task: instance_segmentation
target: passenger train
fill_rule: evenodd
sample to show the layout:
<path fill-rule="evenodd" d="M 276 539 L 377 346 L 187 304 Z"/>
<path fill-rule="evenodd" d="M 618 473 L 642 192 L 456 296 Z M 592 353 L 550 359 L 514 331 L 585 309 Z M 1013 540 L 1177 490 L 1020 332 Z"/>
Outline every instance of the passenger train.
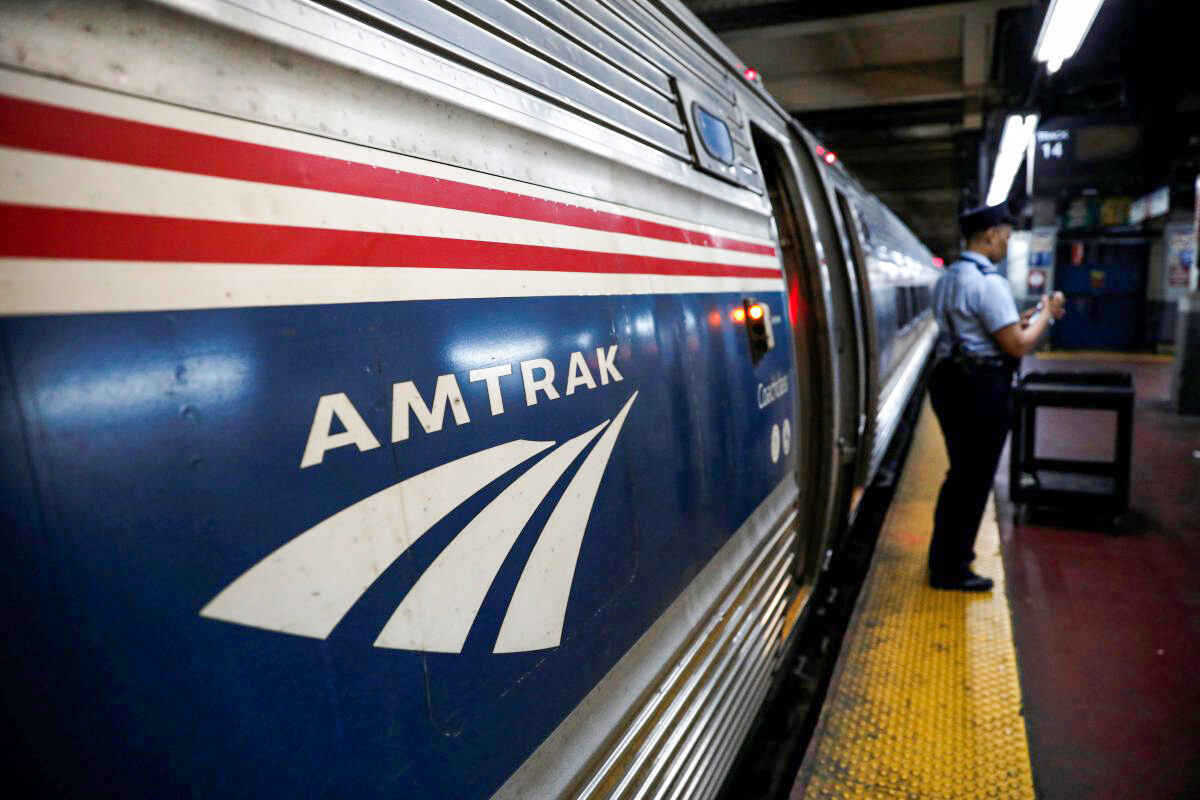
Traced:
<path fill-rule="evenodd" d="M 678 0 L 61 0 L 0 6 L 0 357 L 6 716 L 15 781 L 58 795 L 239 797 L 708 798 L 716 793 L 809 610 L 813 591 L 917 388 L 937 330 L 926 307 L 937 272 L 924 245 L 780 107 Z"/>

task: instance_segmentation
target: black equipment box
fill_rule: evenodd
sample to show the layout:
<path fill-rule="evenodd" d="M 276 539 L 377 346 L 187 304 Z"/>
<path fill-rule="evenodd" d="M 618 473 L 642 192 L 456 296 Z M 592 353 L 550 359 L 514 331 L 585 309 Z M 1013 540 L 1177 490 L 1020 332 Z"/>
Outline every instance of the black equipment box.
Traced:
<path fill-rule="evenodd" d="M 1014 422 L 1010 462 L 1010 497 L 1013 502 L 1034 506 L 1050 506 L 1119 516 L 1128 511 L 1131 463 L 1133 412 L 1135 394 L 1130 373 L 1110 372 L 1033 372 L 1022 376 L 1014 393 Z M 1039 407 L 1110 410 L 1117 412 L 1115 461 L 1107 462 L 1037 458 L 1035 452 L 1037 411 Z"/>

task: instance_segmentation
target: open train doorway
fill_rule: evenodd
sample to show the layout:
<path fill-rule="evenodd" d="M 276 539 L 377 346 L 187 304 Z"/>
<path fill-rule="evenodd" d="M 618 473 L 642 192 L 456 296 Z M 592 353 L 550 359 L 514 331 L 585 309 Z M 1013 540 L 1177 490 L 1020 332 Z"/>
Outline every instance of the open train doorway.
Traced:
<path fill-rule="evenodd" d="M 771 205 L 774 232 L 788 287 L 788 321 L 792 327 L 797 385 L 794 394 L 797 406 L 792 444 L 797 453 L 796 478 L 799 488 L 798 524 L 800 532 L 797 575 L 802 584 L 812 585 L 819 571 L 823 556 L 826 519 L 824 499 L 830 492 L 828 463 L 833 455 L 830 437 L 836 409 L 831 400 L 835 388 L 827 381 L 832 372 L 826 314 L 819 271 L 820 247 L 812 233 L 805 210 L 805 199 L 787 148 L 774 136 L 752 124 L 753 140 Z M 788 628 L 793 626 L 796 618 L 789 613 Z"/>

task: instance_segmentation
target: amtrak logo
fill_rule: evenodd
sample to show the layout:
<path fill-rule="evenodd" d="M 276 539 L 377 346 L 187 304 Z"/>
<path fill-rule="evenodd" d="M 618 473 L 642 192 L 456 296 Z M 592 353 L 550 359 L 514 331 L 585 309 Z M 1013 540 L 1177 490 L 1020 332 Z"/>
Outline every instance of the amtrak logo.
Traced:
<path fill-rule="evenodd" d="M 510 601 L 493 652 L 506 653 L 554 648 L 560 644 L 568 600 L 585 529 L 602 479 L 620 432 L 637 395 L 636 390 L 616 416 L 564 442 L 516 440 L 470 454 L 409 478 L 349 506 L 298 535 L 245 572 L 204 607 L 200 616 L 284 633 L 325 639 L 392 562 L 434 525 L 482 488 L 535 456 L 550 451 L 495 498 L 462 529 L 420 577 L 379 633 L 375 647 L 459 654 L 494 578 L 525 525 L 558 481 L 593 440 L 597 440 L 570 481 L 541 532 Z"/>

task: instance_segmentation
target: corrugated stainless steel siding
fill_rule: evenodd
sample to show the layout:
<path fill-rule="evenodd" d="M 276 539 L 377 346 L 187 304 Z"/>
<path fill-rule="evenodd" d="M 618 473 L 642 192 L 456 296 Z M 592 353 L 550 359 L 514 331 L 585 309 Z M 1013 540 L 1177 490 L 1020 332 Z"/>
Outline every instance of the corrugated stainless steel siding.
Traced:
<path fill-rule="evenodd" d="M 709 90 L 731 104 L 736 102 L 734 91 L 728 71 L 719 65 L 700 48 L 693 39 L 667 20 L 652 6 L 639 0 L 597 0 L 602 4 L 627 21 L 630 27 L 639 32 L 639 37 L 649 42 L 655 50 L 669 63 L 679 63 L 687 69 L 689 78 L 699 81 Z"/>
<path fill-rule="evenodd" d="M 766 692 L 779 657 L 785 611 L 795 589 L 792 566 L 795 554 L 795 516 L 794 511 L 765 543 L 710 614 L 668 674 L 655 686 L 634 718 L 621 731 L 572 796 L 576 798 L 618 798 L 675 800 L 710 797 L 717 791 Z"/>
<path fill-rule="evenodd" d="M 412 40 L 440 54 L 647 143 L 684 160 L 691 160 L 686 130 L 668 72 L 622 41 L 621 32 L 606 30 L 602 19 L 589 18 L 565 6 L 542 0 L 464 0 L 437 2 L 420 0 L 325 0 L 322 4 L 405 39 Z"/>
<path fill-rule="evenodd" d="M 893 370 L 880 392 L 880 398 L 876 422 L 876 432 L 869 463 L 870 474 L 874 474 L 882 462 L 892 438 L 902 418 L 905 406 L 914 389 L 932 349 L 937 335 L 937 325 L 931 318 L 927 318 L 912 336 L 912 341 L 900 366 Z"/>
<path fill-rule="evenodd" d="M 931 255 L 929 250 L 905 224 L 886 206 L 873 195 L 860 196 L 855 199 L 863 225 L 867 249 L 872 250 L 882 246 L 915 259 L 925 266 L 931 265 Z"/>

